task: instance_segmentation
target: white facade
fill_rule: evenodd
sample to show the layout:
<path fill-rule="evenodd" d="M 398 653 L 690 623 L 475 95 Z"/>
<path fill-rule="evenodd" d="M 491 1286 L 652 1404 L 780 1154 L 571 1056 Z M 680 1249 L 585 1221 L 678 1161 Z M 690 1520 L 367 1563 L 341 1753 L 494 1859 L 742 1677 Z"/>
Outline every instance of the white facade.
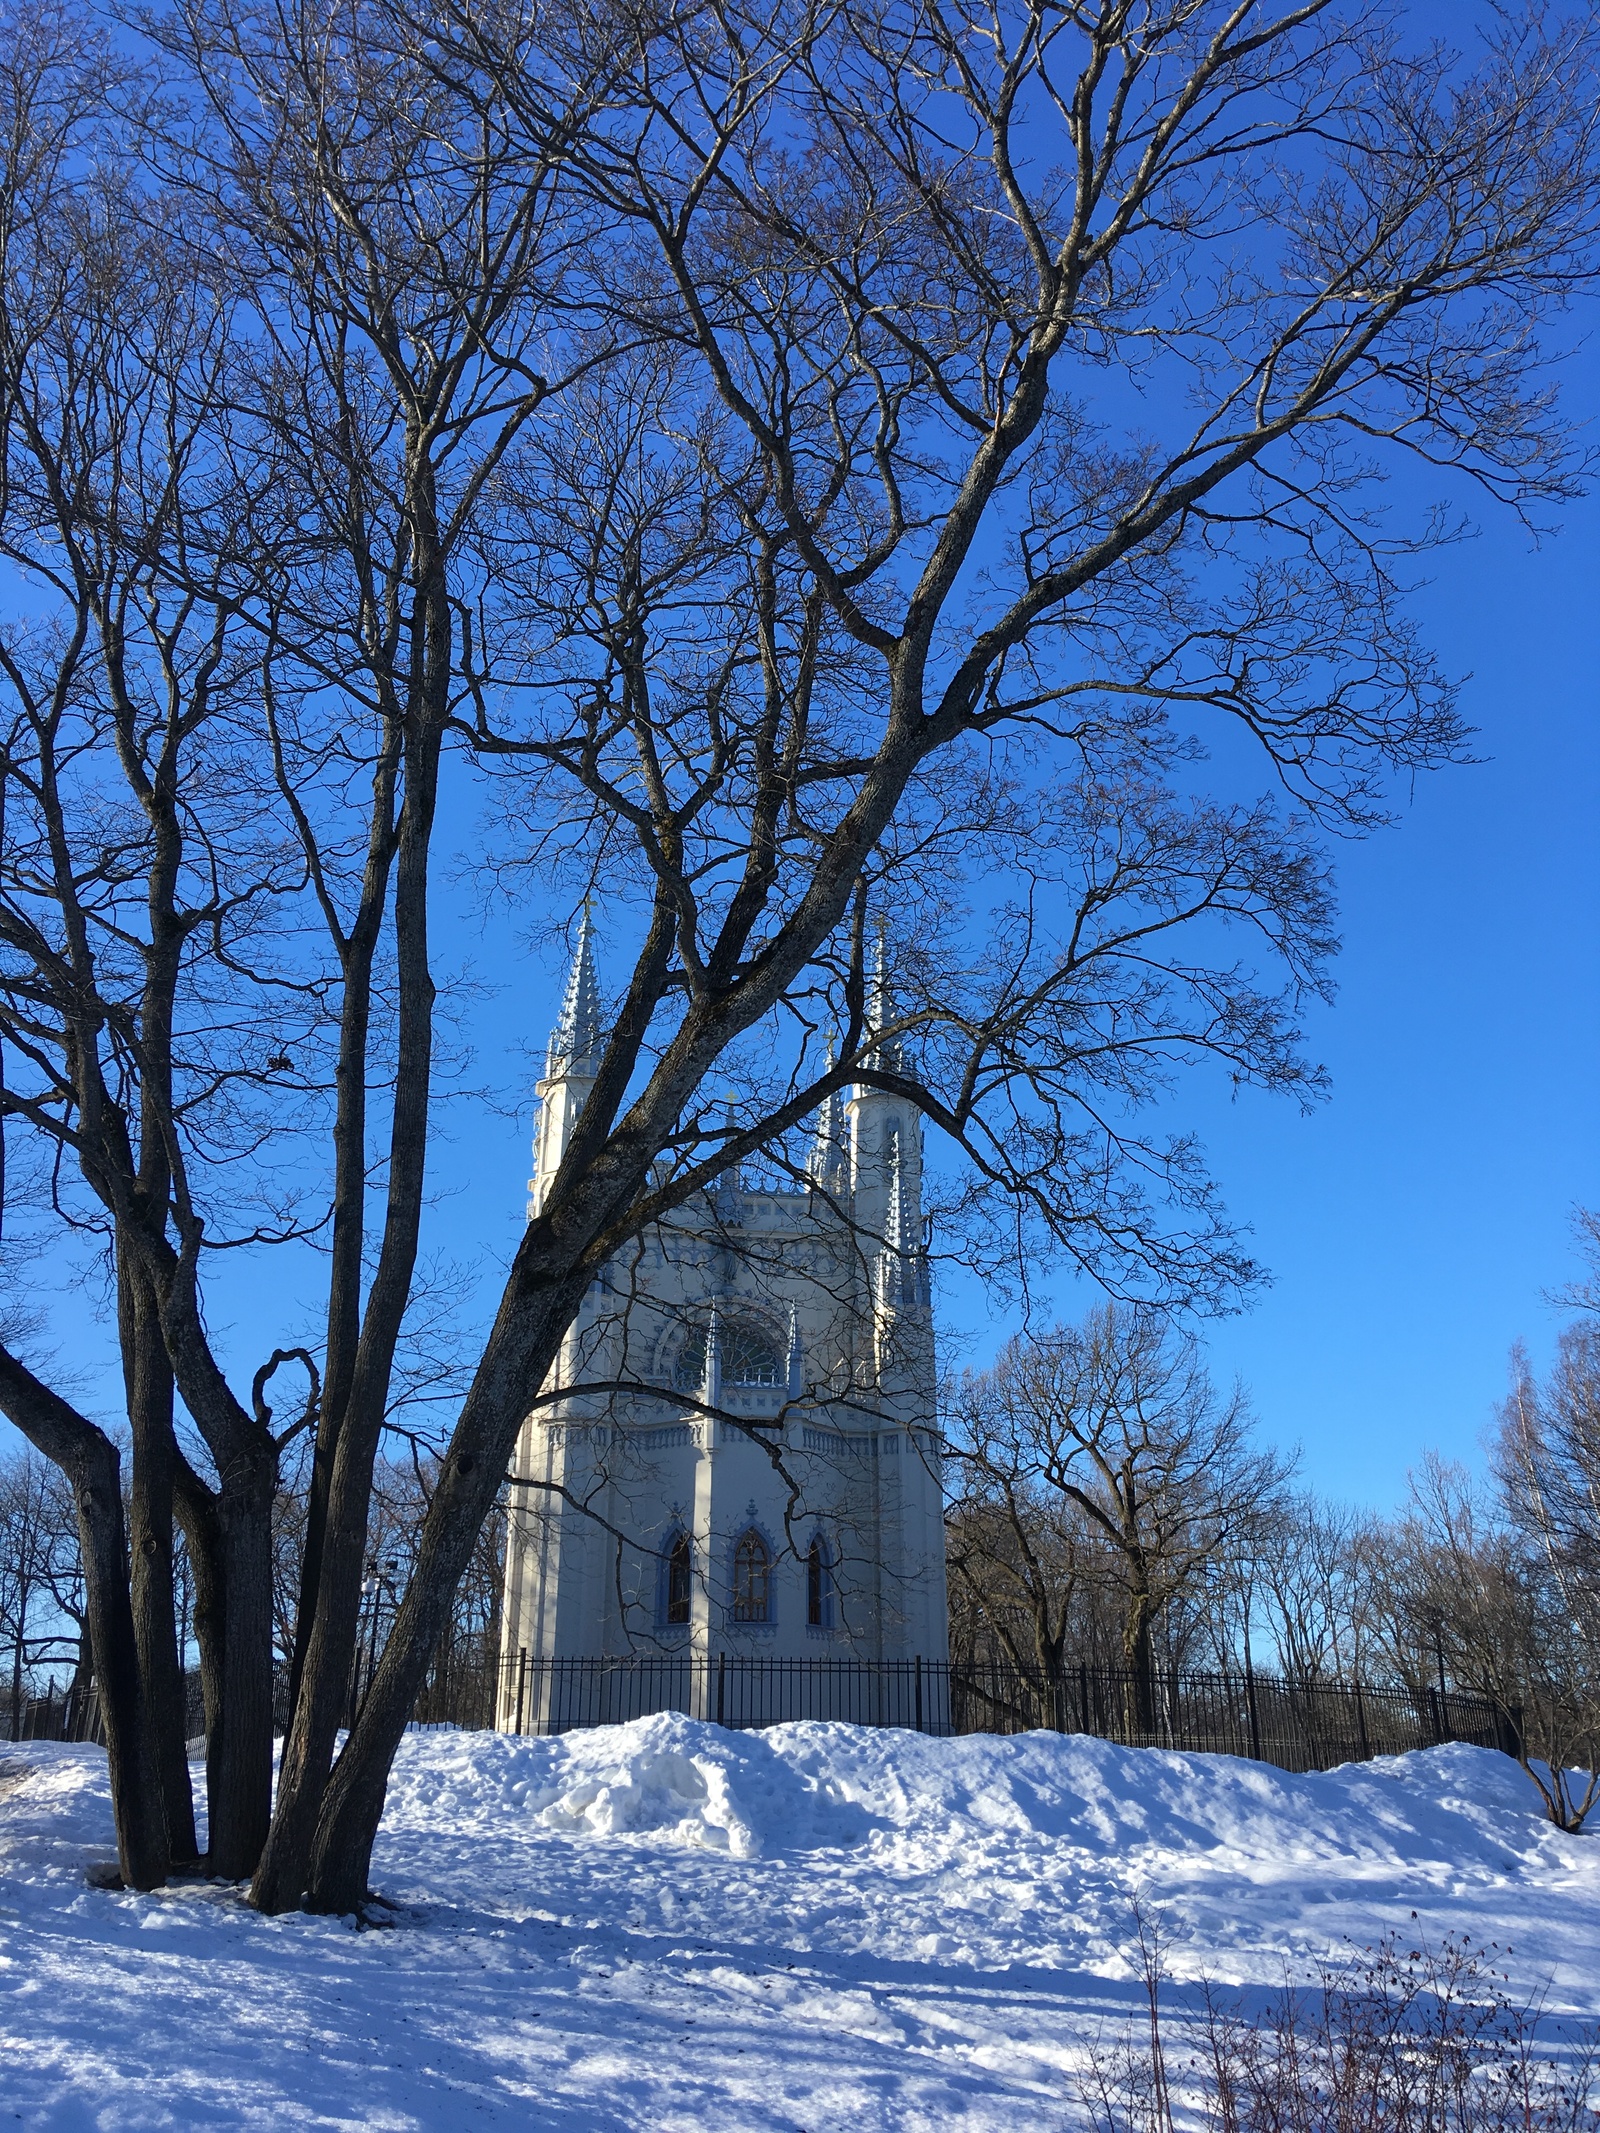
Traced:
<path fill-rule="evenodd" d="M 929 1277 L 920 1215 L 921 1123 L 899 1100 L 859 1088 L 821 1117 L 806 1190 L 748 1190 L 732 1177 L 627 1248 L 585 1297 L 548 1389 L 570 1388 L 570 1396 L 533 1410 L 519 1439 L 508 1531 L 501 1724 L 512 1725 L 519 1662 L 651 1655 L 945 1661 L 948 1648 Z M 530 1214 L 547 1193 L 599 1060 L 600 1007 L 586 922 L 540 1091 Z"/>

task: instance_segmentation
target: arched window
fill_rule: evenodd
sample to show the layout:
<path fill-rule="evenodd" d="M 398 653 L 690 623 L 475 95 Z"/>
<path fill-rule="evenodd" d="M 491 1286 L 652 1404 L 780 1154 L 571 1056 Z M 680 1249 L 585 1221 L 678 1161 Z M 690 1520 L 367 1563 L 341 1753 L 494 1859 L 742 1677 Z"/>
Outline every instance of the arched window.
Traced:
<path fill-rule="evenodd" d="M 832 1626 L 832 1607 L 833 1585 L 831 1560 L 826 1544 L 820 1534 L 812 1539 L 807 1555 L 807 1622 L 810 1627 L 827 1628 Z"/>
<path fill-rule="evenodd" d="M 691 1618 L 691 1543 L 688 1535 L 680 1531 L 671 1540 L 666 1554 L 663 1620 L 669 1626 L 687 1625 Z"/>
<path fill-rule="evenodd" d="M 762 1535 L 752 1529 L 739 1538 L 734 1551 L 733 1570 L 732 1618 L 737 1623 L 766 1623 L 770 1618 L 771 1572 L 771 1554 Z"/>
<path fill-rule="evenodd" d="M 775 1343 L 762 1331 L 744 1320 L 719 1320 L 718 1337 L 721 1381 L 725 1388 L 778 1387 L 784 1380 L 784 1361 Z M 708 1329 L 703 1325 L 690 1330 L 679 1353 L 674 1380 L 681 1391 L 695 1392 L 704 1383 Z"/>

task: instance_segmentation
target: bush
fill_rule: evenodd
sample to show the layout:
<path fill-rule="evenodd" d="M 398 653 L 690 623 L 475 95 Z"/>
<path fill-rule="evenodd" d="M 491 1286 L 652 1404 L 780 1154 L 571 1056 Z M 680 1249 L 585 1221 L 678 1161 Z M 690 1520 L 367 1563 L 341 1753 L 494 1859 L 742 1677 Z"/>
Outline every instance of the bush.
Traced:
<path fill-rule="evenodd" d="M 1436 1949 L 1391 1935 L 1343 1963 L 1324 1963 L 1310 1988 L 1284 1987 L 1259 2014 L 1207 1984 L 1195 2039 L 1180 2060 L 1161 2006 L 1159 1941 L 1141 1920 L 1139 1946 L 1149 2004 L 1148 2032 L 1094 2065 L 1079 2091 L 1096 2133 L 1170 2133 L 1192 2126 L 1210 2133 L 1533 2133 L 1600 2133 L 1600 2116 L 1592 2102 L 1597 2039 L 1588 2032 L 1558 2060 L 1536 2042 L 1540 2008 L 1514 1997 L 1495 1951 L 1449 1937 Z"/>

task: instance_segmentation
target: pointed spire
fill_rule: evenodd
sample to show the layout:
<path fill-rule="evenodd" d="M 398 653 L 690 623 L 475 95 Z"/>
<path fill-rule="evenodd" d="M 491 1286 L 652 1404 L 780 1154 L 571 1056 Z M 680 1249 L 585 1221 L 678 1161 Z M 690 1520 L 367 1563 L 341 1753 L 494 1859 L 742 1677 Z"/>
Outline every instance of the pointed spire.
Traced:
<path fill-rule="evenodd" d="M 843 1100 L 836 1090 L 825 1099 L 817 1114 L 817 1125 L 809 1166 L 812 1182 L 819 1190 L 836 1196 L 848 1183 L 848 1131 Z M 832 1071 L 836 1054 L 836 1035 L 830 1030 L 827 1038 L 826 1071 Z"/>
<path fill-rule="evenodd" d="M 869 981 L 866 1016 L 869 1033 L 883 1030 L 891 1020 L 893 1013 L 888 972 L 887 921 L 881 914 L 877 922 L 873 970 Z M 890 1040 L 875 1047 L 876 1063 L 886 1072 L 897 1072 L 902 1064 L 900 1043 L 896 1040 Z"/>
<path fill-rule="evenodd" d="M 549 1043 L 546 1079 L 570 1076 L 592 1079 L 598 1071 L 602 1039 L 600 999 L 593 949 L 593 930 L 588 899 L 583 908 L 577 945 L 559 1017 Z"/>
<path fill-rule="evenodd" d="M 896 1255 L 902 1254 L 904 1247 L 904 1223 L 903 1174 L 899 1128 L 892 1125 L 887 1129 L 888 1147 L 888 1172 L 884 1240 L 886 1250 Z"/>

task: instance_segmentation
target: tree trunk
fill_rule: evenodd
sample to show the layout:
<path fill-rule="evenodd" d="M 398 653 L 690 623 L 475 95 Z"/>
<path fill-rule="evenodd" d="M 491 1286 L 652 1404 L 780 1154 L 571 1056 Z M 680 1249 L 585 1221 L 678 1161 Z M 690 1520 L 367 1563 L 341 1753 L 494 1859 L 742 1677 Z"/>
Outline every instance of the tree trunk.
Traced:
<path fill-rule="evenodd" d="M 208 1738 L 209 1868 L 218 1877 L 238 1881 L 253 1875 L 262 1853 L 270 1823 L 272 1750 L 274 1725 L 271 1554 L 271 1510 L 276 1474 L 270 1455 L 238 1460 L 217 1494 L 217 1536 L 223 1593 L 219 1716 L 214 1739 Z"/>
<path fill-rule="evenodd" d="M 309 1909 L 343 1915 L 358 1909 L 366 1897 L 371 1858 L 392 1763 L 449 1616 L 454 1593 L 507 1470 L 532 1389 L 543 1383 L 588 1281 L 586 1273 L 569 1277 L 531 1306 L 532 1269 L 518 1267 L 458 1423 L 421 1533 L 415 1570 L 351 1735 L 326 1787 L 315 1836 L 309 1881 Z M 456 1450 L 464 1442 L 483 1446 L 482 1452 Z"/>
<path fill-rule="evenodd" d="M 167 1880 L 169 1862 L 164 1809 L 140 1672 L 129 1587 L 119 1457 L 113 1442 L 0 1345 L 0 1408 L 35 1448 L 61 1468 L 73 1487 L 86 1594 L 86 1613 L 98 1677 L 122 1877 L 130 1888 L 151 1889 Z"/>
<path fill-rule="evenodd" d="M 308 1885 L 315 1832 L 338 1730 L 347 1718 L 346 1703 L 356 1651 L 372 1466 L 377 1446 L 376 1428 L 357 1428 L 348 1414 L 339 1436 L 337 1462 L 323 1531 L 316 1603 L 280 1772 L 278 1806 L 252 1889 L 252 1902 L 272 1914 L 298 1906 Z"/>
<path fill-rule="evenodd" d="M 308 1562 L 302 1584 L 302 1621 L 297 1625 L 295 1701 L 280 1773 L 278 1807 L 251 1900 L 270 1913 L 297 1906 L 311 1881 L 314 1842 L 356 1648 L 372 1476 L 388 1398 L 394 1356 L 414 1270 L 424 1185 L 435 991 L 429 968 L 427 930 L 429 859 L 437 792 L 438 760 L 449 693 L 452 618 L 445 597 L 444 561 L 434 542 L 434 485 L 424 457 L 413 463 L 408 497 L 419 533 L 413 644 L 420 655 L 405 736 L 405 797 L 399 822 L 394 922 L 400 993 L 399 1035 L 385 1228 L 342 1412 L 325 1415 L 334 1449 L 323 1516 L 315 1492 L 307 1532 Z M 303 1613 L 313 1571 L 316 1579 L 313 1617 L 307 1631 Z M 451 1576 L 451 1593 L 465 1562 Z"/>
<path fill-rule="evenodd" d="M 1129 1706 L 1131 1725 L 1137 1739 L 1142 1741 L 1155 1732 L 1156 1723 L 1156 1701 L 1154 1671 L 1153 1630 L 1157 1610 L 1149 1593 L 1139 1588 L 1130 1597 L 1124 1633 L 1124 1657 L 1131 1676 Z"/>
<path fill-rule="evenodd" d="M 215 1497 L 179 1452 L 174 1473 L 174 1505 L 184 1533 L 193 1585 L 193 1630 L 198 1647 L 207 1752 L 207 1803 L 220 1797 L 223 1784 L 222 1761 L 226 1614 L 220 1526 Z"/>
<path fill-rule="evenodd" d="M 154 1740 L 143 1693 L 127 1570 L 118 1456 L 109 1442 L 103 1455 L 87 1462 L 73 1480 L 117 1834 L 121 1875 L 127 1886 L 147 1891 L 168 1879 L 170 1858 L 165 1811 Z"/>
<path fill-rule="evenodd" d="M 178 1389 L 203 1435 L 218 1470 L 211 1578 L 221 1597 L 219 1691 L 208 1729 L 209 1863 L 213 1873 L 228 1880 L 248 1877 L 259 1859 L 270 1816 L 273 1724 L 273 1605 L 271 1519 L 280 1456 L 265 1418 L 240 1406 L 214 1358 L 201 1319 L 193 1277 L 198 1237 L 186 1239 L 183 1256 L 152 1246 L 146 1273 L 159 1300 L 163 1335 Z M 202 1552 L 212 1528 L 203 1514 L 194 1519 L 193 1534 Z M 185 1469 L 181 1489 L 186 1502 L 195 1495 L 194 1477 Z"/>
<path fill-rule="evenodd" d="M 176 1633 L 173 1581 L 173 1492 L 176 1446 L 173 1429 L 173 1379 L 152 1297 L 138 1272 L 124 1262 L 118 1266 L 121 1345 L 132 1446 L 130 1505 L 131 1599 L 135 1633 L 160 1785 L 170 1854 L 174 1861 L 195 1862 L 198 1848 L 186 1747 L 186 1695 Z"/>

